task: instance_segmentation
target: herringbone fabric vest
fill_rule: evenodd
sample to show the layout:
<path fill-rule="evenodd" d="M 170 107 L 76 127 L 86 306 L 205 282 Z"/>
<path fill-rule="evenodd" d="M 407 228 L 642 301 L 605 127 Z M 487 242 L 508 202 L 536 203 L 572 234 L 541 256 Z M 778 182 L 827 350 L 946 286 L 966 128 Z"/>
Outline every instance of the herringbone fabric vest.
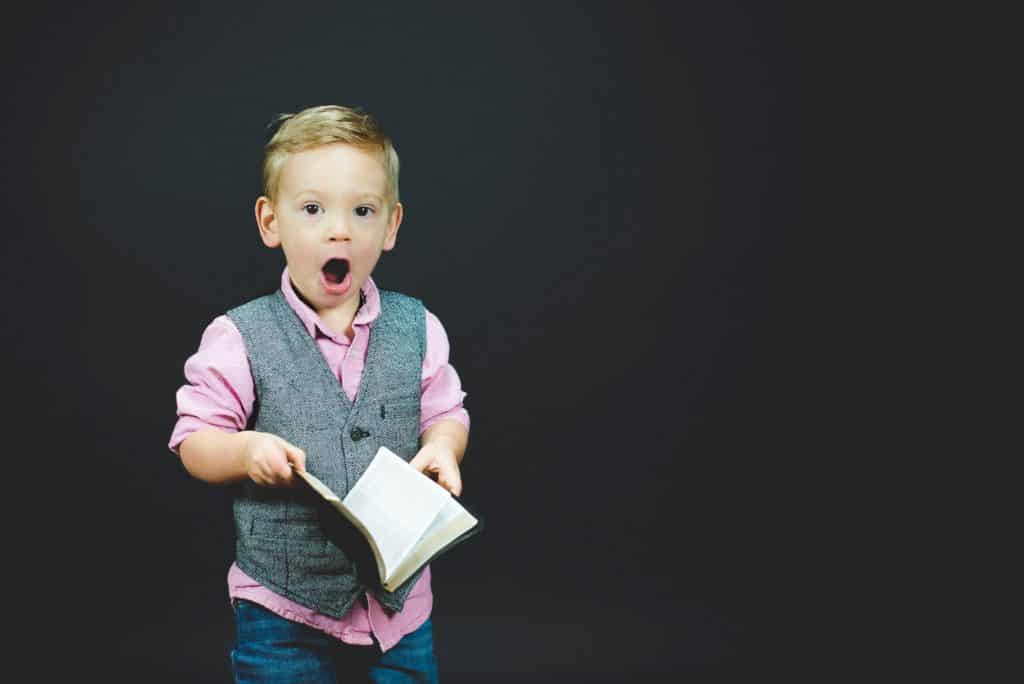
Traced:
<path fill-rule="evenodd" d="M 385 446 L 409 461 L 418 452 L 421 378 L 425 346 L 425 309 L 420 301 L 400 294 L 381 290 L 381 313 L 371 328 L 365 366 L 355 402 L 351 402 L 300 319 L 279 290 L 226 312 L 245 342 L 257 396 L 249 429 L 272 433 L 305 450 L 307 469 L 343 498 L 365 470 L 380 446 Z M 300 604 L 340 619 L 364 591 L 372 591 L 381 603 L 396 612 L 423 571 L 418 572 L 393 593 L 380 587 L 376 569 L 356 551 L 327 530 L 341 521 L 338 512 L 324 507 L 304 485 L 296 488 L 262 487 L 247 481 L 238 486 L 233 503 L 236 537 L 236 562 L 243 571 L 268 588 Z"/>

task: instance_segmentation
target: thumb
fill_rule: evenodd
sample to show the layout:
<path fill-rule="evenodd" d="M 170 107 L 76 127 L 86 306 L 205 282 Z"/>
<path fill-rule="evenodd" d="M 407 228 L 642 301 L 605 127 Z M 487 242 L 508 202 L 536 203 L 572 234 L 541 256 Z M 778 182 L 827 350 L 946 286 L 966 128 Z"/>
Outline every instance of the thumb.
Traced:
<path fill-rule="evenodd" d="M 279 437 L 279 442 L 285 453 L 288 463 L 292 465 L 295 470 L 305 471 L 306 455 L 303 450 Z"/>

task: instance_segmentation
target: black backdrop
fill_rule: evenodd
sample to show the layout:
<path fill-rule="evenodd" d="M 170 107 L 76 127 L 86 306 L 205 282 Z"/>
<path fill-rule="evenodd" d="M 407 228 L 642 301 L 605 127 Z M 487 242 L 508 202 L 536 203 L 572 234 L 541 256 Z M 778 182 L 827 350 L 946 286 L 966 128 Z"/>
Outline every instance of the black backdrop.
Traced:
<path fill-rule="evenodd" d="M 792 326 L 804 150 L 800 102 L 806 65 L 799 16 L 755 3 L 599 3 L 347 5 L 184 3 L 166 9 L 147 4 L 53 10 L 38 3 L 5 27 L 4 206 L 8 256 L 5 276 L 10 455 L 32 471 L 9 465 L 13 566 L 30 584 L 14 583 L 10 619 L 24 619 L 24 643 L 43 652 L 41 681 L 57 669 L 97 673 L 103 681 L 226 681 L 233 625 L 224 587 L 232 534 L 224 492 L 189 478 L 165 446 L 175 419 L 174 393 L 205 325 L 224 309 L 275 287 L 283 258 L 260 244 L 252 215 L 266 124 L 274 114 L 323 103 L 358 105 L 378 115 L 400 150 L 405 218 L 396 250 L 384 256 L 374 276 L 382 286 L 419 295 L 446 325 L 474 424 L 464 467 L 465 497 L 488 519 L 487 532 L 435 563 L 435 629 L 440 664 L 446 681 L 623 681 L 756 671 L 789 652 L 791 551 L 779 524 L 787 502 L 780 465 L 800 430 L 796 366 L 808 343 Z"/>

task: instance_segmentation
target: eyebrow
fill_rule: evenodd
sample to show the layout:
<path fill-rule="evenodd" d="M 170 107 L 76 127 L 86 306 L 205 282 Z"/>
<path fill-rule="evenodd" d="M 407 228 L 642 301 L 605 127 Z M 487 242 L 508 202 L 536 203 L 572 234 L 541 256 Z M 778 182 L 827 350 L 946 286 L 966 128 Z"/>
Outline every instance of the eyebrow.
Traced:
<path fill-rule="evenodd" d="M 373 192 L 367 191 L 361 191 L 363 192 L 343 193 L 359 199 L 369 197 L 383 202 L 383 197 Z M 298 198 L 305 194 L 311 194 L 319 197 L 326 194 L 330 194 L 314 189 L 304 189 L 294 194 L 294 198 Z"/>

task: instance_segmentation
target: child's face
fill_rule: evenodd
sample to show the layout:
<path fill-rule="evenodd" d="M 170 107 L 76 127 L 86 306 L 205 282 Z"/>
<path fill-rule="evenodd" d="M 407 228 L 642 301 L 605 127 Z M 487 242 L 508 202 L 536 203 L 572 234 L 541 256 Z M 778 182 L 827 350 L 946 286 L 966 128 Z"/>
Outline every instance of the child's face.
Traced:
<path fill-rule="evenodd" d="M 256 215 L 264 243 L 270 247 L 282 247 L 292 282 L 307 302 L 321 315 L 335 311 L 356 311 L 360 289 L 372 272 L 382 252 L 393 249 L 403 209 L 397 202 L 393 207 L 386 204 L 387 190 L 385 170 L 379 157 L 350 145 L 338 143 L 299 152 L 288 157 L 281 170 L 276 202 L 262 196 L 257 200 Z"/>

